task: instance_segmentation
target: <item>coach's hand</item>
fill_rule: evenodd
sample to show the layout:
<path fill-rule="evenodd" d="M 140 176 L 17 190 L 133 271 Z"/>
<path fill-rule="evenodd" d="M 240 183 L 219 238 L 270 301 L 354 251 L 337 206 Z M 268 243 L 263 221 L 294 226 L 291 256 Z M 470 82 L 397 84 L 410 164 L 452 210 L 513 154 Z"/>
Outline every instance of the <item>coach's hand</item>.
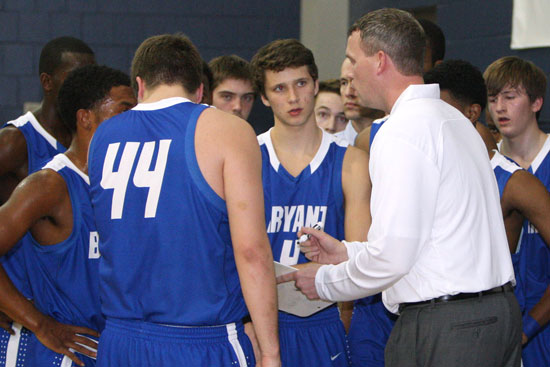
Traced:
<path fill-rule="evenodd" d="M 2 312 L 0 312 L 0 328 L 1 328 L 7 331 L 9 334 L 13 335 L 16 333 L 15 332 L 12 327 L 13 320 L 8 316 Z"/>
<path fill-rule="evenodd" d="M 295 281 L 295 286 L 299 289 L 305 294 L 308 299 L 313 300 L 320 298 L 315 287 L 315 277 L 319 268 L 323 265 L 312 262 L 304 264 L 297 265 L 293 266 L 300 270 L 277 277 L 277 284 L 282 283 L 290 281 Z"/>
<path fill-rule="evenodd" d="M 88 338 L 77 334 L 82 334 L 99 337 L 99 333 L 89 328 L 63 324 L 48 316 L 44 316 L 44 320 L 41 320 L 40 327 L 34 332 L 38 339 L 47 347 L 55 352 L 64 354 L 69 357 L 72 361 L 81 366 L 85 364 L 75 355 L 75 351 L 92 358 L 96 358 L 97 342 Z M 89 347 L 95 351 L 86 348 L 85 346 Z"/>
<path fill-rule="evenodd" d="M 300 244 L 300 251 L 304 253 L 309 260 L 322 264 L 338 264 L 344 261 L 348 260 L 347 250 L 345 245 L 341 242 L 332 237 L 323 231 L 307 227 L 303 227 L 298 233 L 298 238 L 304 234 L 310 234 L 310 239 Z"/>

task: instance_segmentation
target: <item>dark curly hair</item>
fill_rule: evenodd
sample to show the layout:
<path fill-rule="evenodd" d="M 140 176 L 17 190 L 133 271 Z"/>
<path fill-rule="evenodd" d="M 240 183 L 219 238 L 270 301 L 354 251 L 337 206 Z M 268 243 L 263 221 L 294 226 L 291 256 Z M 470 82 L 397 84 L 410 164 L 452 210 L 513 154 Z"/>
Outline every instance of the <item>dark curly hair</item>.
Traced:
<path fill-rule="evenodd" d="M 425 83 L 438 83 L 441 90 L 448 90 L 454 98 L 465 104 L 479 104 L 483 110 L 486 106 L 487 100 L 487 92 L 484 80 L 481 71 L 468 62 L 461 60 L 445 60 L 424 75 L 424 79 Z"/>
<path fill-rule="evenodd" d="M 269 70 L 275 72 L 279 72 L 287 68 L 297 68 L 303 66 L 307 66 L 310 75 L 315 82 L 318 78 L 318 71 L 313 54 L 312 52 L 296 39 L 283 39 L 273 41 L 259 49 L 252 59 L 251 64 L 253 71 L 254 83 L 257 92 L 265 96 L 265 72 Z"/>
<path fill-rule="evenodd" d="M 76 114 L 79 109 L 92 109 L 102 102 L 106 98 L 113 87 L 131 85 L 129 76 L 122 72 L 106 66 L 92 65 L 87 65 L 71 72 L 67 77 L 61 87 L 58 96 L 58 106 L 60 115 L 64 123 L 71 132 L 76 132 Z"/>

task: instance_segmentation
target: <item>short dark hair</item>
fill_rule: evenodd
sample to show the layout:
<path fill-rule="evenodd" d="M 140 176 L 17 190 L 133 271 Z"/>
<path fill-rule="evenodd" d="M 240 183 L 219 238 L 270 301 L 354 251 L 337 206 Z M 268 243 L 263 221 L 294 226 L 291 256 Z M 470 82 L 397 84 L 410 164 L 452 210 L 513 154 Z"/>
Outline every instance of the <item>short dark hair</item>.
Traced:
<path fill-rule="evenodd" d="M 340 80 L 338 79 L 326 79 L 328 80 L 320 81 L 319 84 L 319 89 L 318 93 L 324 92 L 328 92 L 333 93 L 340 95 Z"/>
<path fill-rule="evenodd" d="M 65 36 L 63 37 L 55 38 L 47 43 L 42 49 L 39 60 L 39 74 L 45 73 L 51 75 L 52 75 L 57 68 L 62 64 L 62 55 L 67 52 L 94 55 L 94 53 L 90 47 L 86 43 L 79 39 L 72 37 Z"/>
<path fill-rule="evenodd" d="M 425 83 L 438 83 L 441 90 L 448 90 L 454 98 L 464 104 L 476 104 L 480 105 L 482 110 L 486 107 L 487 99 L 487 92 L 484 80 L 480 70 L 468 62 L 461 60 L 446 60 L 439 64 L 424 75 L 424 79 Z"/>
<path fill-rule="evenodd" d="M 96 107 L 106 98 L 113 87 L 122 86 L 130 86 L 130 80 L 129 76 L 121 71 L 110 68 L 106 66 L 92 65 L 87 65 L 72 71 L 67 77 L 61 87 L 58 96 L 58 104 L 59 112 L 63 122 L 71 132 L 76 132 L 76 114 L 79 109 L 92 109 Z"/>
<path fill-rule="evenodd" d="M 446 49 L 445 38 L 444 34 L 440 27 L 436 24 L 429 20 L 425 19 L 418 19 L 418 21 L 424 30 L 427 40 L 431 48 L 432 53 L 431 58 L 432 66 L 438 61 L 444 59 Z"/>
<path fill-rule="evenodd" d="M 147 88 L 152 89 L 162 84 L 169 85 L 174 85 L 179 84 L 189 93 L 194 93 L 200 86 L 202 79 L 202 59 L 198 51 L 192 42 L 187 37 L 182 34 L 165 34 L 150 37 L 144 41 L 138 48 L 133 59 L 131 69 L 131 77 L 133 89 L 137 91 L 137 86 L 136 77 L 140 77 L 146 84 Z"/>
<path fill-rule="evenodd" d="M 348 37 L 356 31 L 360 32 L 362 43 L 362 49 L 366 55 L 371 56 L 380 50 L 384 51 L 392 60 L 399 72 L 404 75 L 422 75 L 423 71 L 423 61 L 426 44 L 425 34 L 423 29 L 415 18 L 409 13 L 402 10 L 390 8 L 385 8 L 370 12 L 364 15 L 351 26 L 348 32 Z"/>
<path fill-rule="evenodd" d="M 209 65 L 213 75 L 213 80 L 212 91 L 225 80 L 230 78 L 240 80 L 247 81 L 253 84 L 252 69 L 249 62 L 236 55 L 223 55 L 210 60 Z"/>
<path fill-rule="evenodd" d="M 313 54 L 312 52 L 296 39 L 284 39 L 273 41 L 259 49 L 252 59 L 251 64 L 253 72 L 255 86 L 257 91 L 265 96 L 265 72 L 269 70 L 279 72 L 287 68 L 297 68 L 303 66 L 307 66 L 310 75 L 315 82 L 318 78 L 318 71 Z"/>

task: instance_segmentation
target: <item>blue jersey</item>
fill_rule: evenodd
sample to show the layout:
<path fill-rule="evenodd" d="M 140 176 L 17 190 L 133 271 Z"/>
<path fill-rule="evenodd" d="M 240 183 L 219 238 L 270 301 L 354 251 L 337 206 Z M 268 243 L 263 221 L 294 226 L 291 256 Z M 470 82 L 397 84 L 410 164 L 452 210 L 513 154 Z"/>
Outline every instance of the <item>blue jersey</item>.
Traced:
<path fill-rule="evenodd" d="M 267 231 L 273 253 L 274 260 L 286 265 L 293 265 L 309 261 L 300 251 L 297 245 L 297 232 L 304 226 L 311 227 L 319 221 L 322 225 L 325 232 L 336 238 L 344 238 L 344 197 L 342 187 L 342 165 L 346 147 L 337 144 L 329 134 L 324 132 L 321 144 L 316 155 L 308 166 L 296 177 L 292 176 L 280 163 L 276 155 L 271 139 L 270 130 L 258 137 L 262 154 L 262 170 Z"/>
<path fill-rule="evenodd" d="M 535 227 L 529 221 L 524 222 L 522 236 L 520 240 L 519 257 L 519 274 L 516 275 L 521 279 L 521 283 L 525 300 L 525 312 L 529 312 L 540 299 L 550 284 L 550 249 L 539 234 Z M 537 366 L 546 366 L 550 365 L 550 327 L 548 324 L 524 346 L 522 354 L 523 362 L 526 367 Z M 535 158 L 527 171 L 533 173 L 550 191 L 550 134 L 546 140 L 541 150 Z"/>
<path fill-rule="evenodd" d="M 43 168 L 56 171 L 65 181 L 71 202 L 73 221 L 73 228 L 69 237 L 60 243 L 44 246 L 35 241 L 32 236 L 28 236 L 28 240 L 21 249 L 24 253 L 28 276 L 34 297 L 34 304 L 41 312 L 50 316 L 63 323 L 91 328 L 100 332 L 104 327 L 105 321 L 101 314 L 99 295 L 99 264 L 100 254 L 98 250 L 99 239 L 94 220 L 89 193 L 89 183 L 88 176 L 81 171 L 63 154 L 58 154 Z"/>
<path fill-rule="evenodd" d="M 27 169 L 28 175 L 41 168 L 48 161 L 57 154 L 65 152 L 66 148 L 59 143 L 53 136 L 46 131 L 31 112 L 27 113 L 14 120 L 8 122 L 2 126 L 15 126 L 23 135 L 26 141 L 27 151 Z M 26 350 L 31 350 L 35 341 L 31 333 L 19 325 L 13 325 L 17 335 L 12 336 L 4 330 L 0 330 L 0 340 L 5 341 L 0 344 L 0 367 L 5 363 L 9 365 L 12 358 L 18 358 L 19 365 L 25 365 Z M 27 276 L 25 262 L 22 251 L 18 251 L 29 236 L 27 235 L 7 254 L 0 259 L 0 261 L 6 272 L 17 289 L 27 298 L 33 298 L 30 285 Z M 11 356 L 7 354 L 11 352 Z"/>
<path fill-rule="evenodd" d="M 246 309 L 237 272 L 230 235 L 226 204 L 213 190 L 202 175 L 196 158 L 194 137 L 198 117 L 207 106 L 195 104 L 186 99 L 177 97 L 147 104 L 140 104 L 132 110 L 116 116 L 99 126 L 90 145 L 89 166 L 92 202 L 100 239 L 100 288 L 103 312 L 107 319 L 138 320 L 153 323 L 173 325 L 204 326 L 226 324 L 240 320 L 246 315 Z"/>
<path fill-rule="evenodd" d="M 344 238 L 344 196 L 342 186 L 342 167 L 347 145 L 340 145 L 332 137 L 324 131 L 319 149 L 310 164 L 295 178 L 279 162 L 272 143 L 271 130 L 258 137 L 262 155 L 262 172 L 267 231 L 273 253 L 274 260 L 287 265 L 294 265 L 308 261 L 297 245 L 297 232 L 304 226 L 311 227 L 318 222 L 322 224 L 324 231 L 336 238 Z M 348 354 L 344 328 L 340 320 L 337 307 L 334 305 L 306 318 L 302 318 L 280 311 L 279 318 L 281 357 L 283 365 L 348 366 Z"/>
<path fill-rule="evenodd" d="M 57 154 L 65 152 L 66 148 L 59 143 L 53 136 L 46 131 L 31 112 L 28 112 L 15 120 L 7 122 L 4 126 L 14 126 L 22 133 L 26 141 L 27 149 L 28 175 L 40 169 L 43 165 Z M 32 298 L 30 291 L 30 287 L 24 271 L 25 266 L 17 251 L 23 241 L 22 241 L 2 259 L 2 264 L 10 278 L 18 290 L 27 298 Z"/>
<path fill-rule="evenodd" d="M 492 158 L 491 159 L 491 163 L 497 182 L 499 190 L 500 197 L 502 198 L 505 187 L 513 173 L 521 169 L 517 164 L 497 151 L 495 150 Z"/>

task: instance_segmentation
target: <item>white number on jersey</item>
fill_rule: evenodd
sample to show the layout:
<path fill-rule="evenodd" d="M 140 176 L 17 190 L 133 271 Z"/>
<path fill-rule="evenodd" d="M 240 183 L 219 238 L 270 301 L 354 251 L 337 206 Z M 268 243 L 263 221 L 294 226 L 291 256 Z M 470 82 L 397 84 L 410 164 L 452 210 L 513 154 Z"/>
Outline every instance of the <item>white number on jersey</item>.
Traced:
<path fill-rule="evenodd" d="M 91 233 L 90 231 L 89 250 L 89 259 L 96 259 L 100 258 L 99 245 L 99 237 L 98 232 L 94 231 L 92 231 Z"/>
<path fill-rule="evenodd" d="M 300 252 L 300 251 L 297 245 L 297 240 L 284 240 L 282 248 L 279 262 L 282 264 L 291 266 L 297 264 Z"/>
<path fill-rule="evenodd" d="M 115 143 L 109 144 L 104 163 L 102 177 L 100 184 L 104 189 L 114 189 L 113 194 L 111 212 L 111 219 L 121 219 L 122 217 L 126 191 L 138 149 L 141 143 L 137 142 L 126 142 L 120 162 L 118 171 L 114 173 L 114 163 L 119 149 L 120 143 Z M 133 178 L 133 184 L 137 187 L 148 187 L 149 189 L 146 204 L 144 218 L 155 218 L 166 166 L 171 140 L 167 139 L 159 141 L 159 149 L 154 170 L 149 170 L 155 148 L 156 142 L 153 141 L 144 143 Z"/>

